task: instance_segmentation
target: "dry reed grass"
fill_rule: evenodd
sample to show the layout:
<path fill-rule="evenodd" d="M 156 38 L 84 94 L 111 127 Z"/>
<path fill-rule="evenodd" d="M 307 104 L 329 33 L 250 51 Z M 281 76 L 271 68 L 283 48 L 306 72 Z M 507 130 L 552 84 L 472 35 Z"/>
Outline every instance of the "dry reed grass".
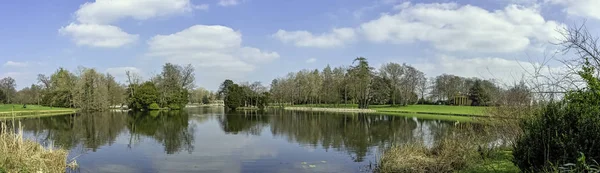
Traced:
<path fill-rule="evenodd" d="M 477 158 L 476 148 L 472 145 L 465 145 L 464 141 L 454 138 L 440 140 L 433 148 L 427 148 L 421 144 L 412 143 L 390 148 L 383 154 L 378 163 L 377 172 L 381 172 L 386 173 L 391 172 L 420 173 L 437 173 L 454 172 L 465 168 L 469 165 L 473 158 Z"/>
<path fill-rule="evenodd" d="M 6 123 L 0 122 L 0 172 L 4 171 L 9 173 L 16 172 L 48 172 L 52 173 L 57 172 L 65 172 L 67 168 L 66 160 L 67 158 L 67 151 L 62 149 L 46 148 L 34 141 L 25 139 L 23 137 L 23 133 L 20 127 L 21 125 L 19 121 L 19 130 L 15 133 L 13 129 L 15 129 L 14 122 L 11 129 Z"/>

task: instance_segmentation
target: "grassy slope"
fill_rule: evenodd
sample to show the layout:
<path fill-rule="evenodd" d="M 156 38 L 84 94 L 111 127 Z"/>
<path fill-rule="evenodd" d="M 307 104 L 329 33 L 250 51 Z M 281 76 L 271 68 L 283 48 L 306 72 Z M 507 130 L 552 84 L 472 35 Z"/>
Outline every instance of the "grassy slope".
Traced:
<path fill-rule="evenodd" d="M 67 108 L 49 107 L 37 105 L 27 105 L 27 108 L 23 108 L 23 105 L 21 104 L 0 104 L 0 112 L 20 111 L 37 111 L 56 110 L 75 110 L 73 109 Z"/>
<path fill-rule="evenodd" d="M 16 118 L 31 117 L 50 116 L 67 114 L 76 112 L 76 109 L 66 108 L 48 107 L 37 105 L 27 105 L 27 108 L 23 108 L 23 105 L 19 104 L 0 104 L 0 118 Z"/>
<path fill-rule="evenodd" d="M 470 166 L 466 169 L 458 172 L 465 173 L 484 173 L 488 172 L 503 173 L 507 173 L 520 172 L 518 168 L 512 162 L 512 151 L 508 150 L 504 150 L 506 151 L 500 151 L 493 156 L 493 157 Z"/>
<path fill-rule="evenodd" d="M 475 121 L 476 118 L 464 116 L 460 116 L 442 115 L 425 114 L 411 113 L 391 112 L 377 112 L 373 114 L 393 115 L 396 116 L 415 117 L 421 119 L 437 120 L 454 121 L 467 122 L 471 122 Z"/>
<path fill-rule="evenodd" d="M 389 112 L 400 111 L 418 113 L 420 112 L 427 113 L 453 114 L 472 115 L 484 115 L 486 111 L 486 107 L 464 106 L 457 106 L 435 105 L 408 105 L 410 106 L 394 107 L 374 107 L 375 110 L 380 111 L 387 111 Z"/>
<path fill-rule="evenodd" d="M 420 105 L 398 106 L 393 107 L 389 105 L 370 105 L 369 108 L 375 110 L 380 114 L 393 115 L 411 117 L 415 117 L 423 119 L 428 119 L 443 120 L 454 121 L 469 122 L 474 121 L 474 118 L 466 116 L 464 115 L 484 115 L 486 107 L 458 106 L 434 105 Z M 302 105 L 289 105 L 295 107 L 307 107 L 330 108 L 355 108 L 359 107 L 355 104 L 306 104 Z M 458 116 L 452 116 L 452 114 L 456 114 Z"/>

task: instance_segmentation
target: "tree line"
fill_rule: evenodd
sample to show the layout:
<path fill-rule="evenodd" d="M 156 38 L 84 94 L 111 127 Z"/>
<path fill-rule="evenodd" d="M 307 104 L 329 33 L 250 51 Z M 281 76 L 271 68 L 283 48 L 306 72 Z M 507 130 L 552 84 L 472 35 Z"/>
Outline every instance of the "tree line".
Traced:
<path fill-rule="evenodd" d="M 223 99 L 229 108 L 248 107 L 264 108 L 269 103 L 278 105 L 289 104 L 357 104 L 361 109 L 373 104 L 405 105 L 412 104 L 467 104 L 455 102 L 457 97 L 468 100 L 471 106 L 484 106 L 511 103 L 528 104 L 532 99 L 528 88 L 522 82 L 511 87 L 502 87 L 491 80 L 468 78 L 447 74 L 427 78 L 423 72 L 410 65 L 391 62 L 383 64 L 379 69 L 370 66 L 366 58 L 360 57 L 354 60 L 350 66 L 331 67 L 327 65 L 324 69 L 304 70 L 290 73 L 286 76 L 272 80 L 270 87 L 264 86 L 259 82 L 235 84 L 232 80 L 225 80 L 216 93 L 202 88 L 194 88 L 194 69 L 191 65 L 183 66 L 167 63 L 163 67 L 161 73 L 145 81 L 138 75 L 127 71 L 125 84 L 117 83 L 113 75 L 99 73 L 95 69 L 81 67 L 74 73 L 62 68 L 49 75 L 38 74 L 38 83 L 16 91 L 16 81 L 10 77 L 0 79 L 0 103 L 9 103 L 36 104 L 56 107 L 78 108 L 84 111 L 103 111 L 112 106 L 126 105 L 133 110 L 170 109 L 183 109 L 187 103 L 200 103 L 207 104 L 215 100 Z"/>
<path fill-rule="evenodd" d="M 107 73 L 103 74 L 92 68 L 79 67 L 76 72 L 72 72 L 64 68 L 60 68 L 50 75 L 40 74 L 37 76 L 38 83 L 22 89 L 18 91 L 16 89 L 16 81 L 10 77 L 0 79 L 0 103 L 11 104 L 34 104 L 54 107 L 77 108 L 82 111 L 89 112 L 104 111 L 108 109 L 112 106 L 120 107 L 125 105 L 134 110 L 146 110 L 166 108 L 167 109 L 183 109 L 188 102 L 207 103 L 216 98 L 215 94 L 201 88 L 194 89 L 194 84 L 195 78 L 194 73 L 194 69 L 191 65 L 183 66 L 167 63 L 163 67 L 161 73 L 152 77 L 148 80 L 144 80 L 137 74 L 127 72 L 127 80 L 125 84 L 118 83 L 112 75 Z"/>
<path fill-rule="evenodd" d="M 226 107 L 229 109 L 234 110 L 240 107 L 252 107 L 264 110 L 270 101 L 269 100 L 271 94 L 268 89 L 259 82 L 255 82 L 251 84 L 246 82 L 239 84 L 234 83 L 232 80 L 226 79 L 221 85 L 217 93 L 219 98 L 223 99 Z"/>
<path fill-rule="evenodd" d="M 507 95 L 520 95 L 522 100 L 512 100 L 521 103 L 527 103 L 532 99 L 529 90 L 523 82 L 510 87 L 502 87 L 493 80 L 474 78 L 468 78 L 447 74 L 443 74 L 435 77 L 429 78 L 421 71 L 410 65 L 391 62 L 384 64 L 378 69 L 370 66 L 366 58 L 360 57 L 354 60 L 351 66 L 347 67 L 343 66 L 333 68 L 328 65 L 322 70 L 317 69 L 311 70 L 306 69 L 296 72 L 289 73 L 287 76 L 274 79 L 271 84 L 270 90 L 272 103 L 279 105 L 288 104 L 358 104 L 359 108 L 367 108 L 369 104 L 407 105 L 412 104 L 441 104 L 454 105 L 457 97 L 467 99 L 472 106 L 481 106 L 496 105 L 506 101 Z"/>

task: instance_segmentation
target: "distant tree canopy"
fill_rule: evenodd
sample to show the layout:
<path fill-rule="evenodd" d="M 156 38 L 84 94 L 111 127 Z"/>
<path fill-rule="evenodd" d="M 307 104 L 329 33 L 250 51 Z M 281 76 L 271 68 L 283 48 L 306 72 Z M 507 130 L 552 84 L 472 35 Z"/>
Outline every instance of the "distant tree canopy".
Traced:
<path fill-rule="evenodd" d="M 16 80 L 10 77 L 6 77 L 1 79 L 0 80 L 0 92 L 2 92 L 2 94 L 0 94 L 0 102 L 5 103 L 14 103 L 15 101 L 16 92 L 17 92 L 15 88 L 16 88 Z"/>
<path fill-rule="evenodd" d="M 130 84 L 130 85 L 127 92 L 129 96 L 127 102 L 128 100 L 128 107 L 134 110 L 139 110 L 143 109 L 148 110 L 149 106 L 154 103 L 155 104 L 158 102 L 159 94 L 158 90 L 155 85 L 155 84 L 149 81 L 147 81 L 140 85 L 136 84 Z"/>
<path fill-rule="evenodd" d="M 359 105 L 359 108 L 368 108 L 368 104 L 400 104 L 404 105 L 418 102 L 418 97 L 417 92 L 423 93 L 427 90 L 425 74 L 410 66 L 405 64 L 390 63 L 384 64 L 377 72 L 370 66 L 366 58 L 362 57 L 358 57 L 353 61 L 353 66 L 347 67 L 337 67 L 332 69 L 329 65 L 324 68 L 322 72 L 318 70 L 303 70 L 296 73 L 290 73 L 286 77 L 274 79 L 271 84 L 270 92 L 272 101 L 278 103 L 307 104 L 315 104 L 319 103 L 334 104 L 341 104 L 354 103 Z"/>
<path fill-rule="evenodd" d="M 200 87 L 190 91 L 190 97 L 189 99 L 191 103 L 208 104 L 212 101 L 216 100 L 217 99 L 217 95 L 214 93 L 210 91 Z"/>
<path fill-rule="evenodd" d="M 235 110 L 239 107 L 243 106 L 242 101 L 243 103 L 244 97 L 243 89 L 236 84 L 231 84 L 230 86 L 229 84 L 225 90 L 225 94 L 224 99 L 225 106 L 231 110 Z"/>
<path fill-rule="evenodd" d="M 128 105 L 134 110 L 147 110 L 151 104 L 156 103 L 160 108 L 179 109 L 183 109 L 190 100 L 190 92 L 188 92 L 194 88 L 194 69 L 191 65 L 183 66 L 175 65 L 167 62 L 163 67 L 163 71 L 158 75 L 154 77 L 149 81 L 144 82 L 143 84 L 139 84 L 141 80 L 138 76 L 129 72 L 127 74 L 128 78 L 127 99 Z"/>
<path fill-rule="evenodd" d="M 38 75 L 38 83 L 22 89 L 17 92 L 15 80 L 9 77 L 0 79 L 0 103 L 8 103 L 37 104 L 54 107 L 59 107 L 78 108 L 82 111 L 89 112 L 106 111 L 112 106 L 120 106 L 126 104 L 135 110 L 146 109 L 154 102 L 159 108 L 182 109 L 189 102 L 190 94 L 194 87 L 194 69 L 191 65 L 183 66 L 175 65 L 168 63 L 163 66 L 162 73 L 143 83 L 140 76 L 127 71 L 127 85 L 119 84 L 111 74 L 102 74 L 91 68 L 80 67 L 76 73 L 72 73 L 66 69 L 62 68 L 57 69 L 54 73 L 48 76 L 43 74 Z"/>
<path fill-rule="evenodd" d="M 265 109 L 270 101 L 269 100 L 270 94 L 266 87 L 262 86 L 261 82 L 255 82 L 251 84 L 246 83 L 239 85 L 234 83 L 230 80 L 225 80 L 222 84 L 219 93 L 223 94 L 225 105 L 228 109 L 233 110 L 243 106 L 248 107 L 255 107 L 261 110 Z"/>
<path fill-rule="evenodd" d="M 351 67 L 339 67 L 333 68 L 328 65 L 320 72 L 316 69 L 312 70 L 305 69 L 294 73 L 290 73 L 284 77 L 273 79 L 270 87 L 271 101 L 277 104 L 358 104 L 358 108 L 367 108 L 369 104 L 380 104 L 403 105 L 421 103 L 432 103 L 455 104 L 452 100 L 458 96 L 466 96 L 470 98 L 474 105 L 489 105 L 498 104 L 500 99 L 511 92 L 522 92 L 523 98 L 527 98 L 528 91 L 523 89 L 509 91 L 498 86 L 492 81 L 475 78 L 468 78 L 447 74 L 443 74 L 433 78 L 427 79 L 425 74 L 414 67 L 410 65 L 391 62 L 384 64 L 377 70 L 369 66 L 366 58 L 360 57 L 355 59 Z"/>
<path fill-rule="evenodd" d="M 473 106 L 484 106 L 488 105 L 489 100 L 490 100 L 488 91 L 487 91 L 483 88 L 481 80 L 477 79 L 474 83 L 469 90 L 468 95 L 469 99 L 472 101 L 471 104 Z"/>

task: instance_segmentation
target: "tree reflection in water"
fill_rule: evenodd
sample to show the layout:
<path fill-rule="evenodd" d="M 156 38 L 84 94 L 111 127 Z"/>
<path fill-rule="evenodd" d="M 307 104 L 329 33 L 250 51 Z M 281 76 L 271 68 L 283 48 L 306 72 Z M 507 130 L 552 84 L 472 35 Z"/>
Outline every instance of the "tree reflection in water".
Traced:
<path fill-rule="evenodd" d="M 355 162 L 362 162 L 365 156 L 371 152 L 373 147 L 386 147 L 391 145 L 417 141 L 427 144 L 432 144 L 434 140 L 441 138 L 444 134 L 448 133 L 452 123 L 437 121 L 424 121 L 411 118 L 395 116 L 356 114 L 342 114 L 318 112 L 299 112 L 289 111 L 273 110 L 266 114 L 261 114 L 251 111 L 246 111 L 228 112 L 220 119 L 222 130 L 227 133 L 235 134 L 242 133 L 255 135 L 259 135 L 264 127 L 269 126 L 273 136 L 287 139 L 290 143 L 296 143 L 307 144 L 314 147 L 319 146 L 327 150 L 332 149 L 349 153 Z"/>
<path fill-rule="evenodd" d="M 119 142 L 130 148 L 134 148 L 144 143 L 143 139 L 151 139 L 162 145 L 165 154 L 173 154 L 183 151 L 190 153 L 194 151 L 194 138 L 202 134 L 216 132 L 210 131 L 197 132 L 196 125 L 204 127 L 213 127 L 205 125 L 219 124 L 221 130 L 227 135 L 247 135 L 262 136 L 269 132 L 276 139 L 280 139 L 314 148 L 321 148 L 327 151 L 332 150 L 347 153 L 356 162 L 363 162 L 367 156 L 377 155 L 377 149 L 410 142 L 420 142 L 428 146 L 448 134 L 454 133 L 455 128 L 452 122 L 425 120 L 419 120 L 414 118 L 395 116 L 339 113 L 309 112 L 300 112 L 277 110 L 271 110 L 265 114 L 254 111 L 225 112 L 221 110 L 207 109 L 189 109 L 182 111 L 124 113 L 109 112 L 105 113 L 83 114 L 21 120 L 25 131 L 34 135 L 39 142 L 63 147 L 71 150 L 82 149 L 81 154 L 90 151 L 97 151 L 99 147 L 113 145 L 119 136 Z M 218 141 L 206 141 L 208 145 L 220 145 Z"/>
<path fill-rule="evenodd" d="M 139 140 L 141 136 L 152 138 L 163 145 L 166 153 L 171 154 L 184 150 L 188 152 L 193 152 L 194 130 L 188 123 L 189 117 L 186 111 L 163 111 L 158 112 L 117 113 L 117 112 L 92 113 L 63 116 L 27 119 L 22 121 L 24 131 L 32 133 L 39 142 L 45 144 L 51 144 L 68 149 L 73 149 L 80 145 L 95 152 L 99 147 L 107 145 L 112 145 L 120 134 L 127 135 L 130 137 L 128 146 L 133 147 Z"/>

